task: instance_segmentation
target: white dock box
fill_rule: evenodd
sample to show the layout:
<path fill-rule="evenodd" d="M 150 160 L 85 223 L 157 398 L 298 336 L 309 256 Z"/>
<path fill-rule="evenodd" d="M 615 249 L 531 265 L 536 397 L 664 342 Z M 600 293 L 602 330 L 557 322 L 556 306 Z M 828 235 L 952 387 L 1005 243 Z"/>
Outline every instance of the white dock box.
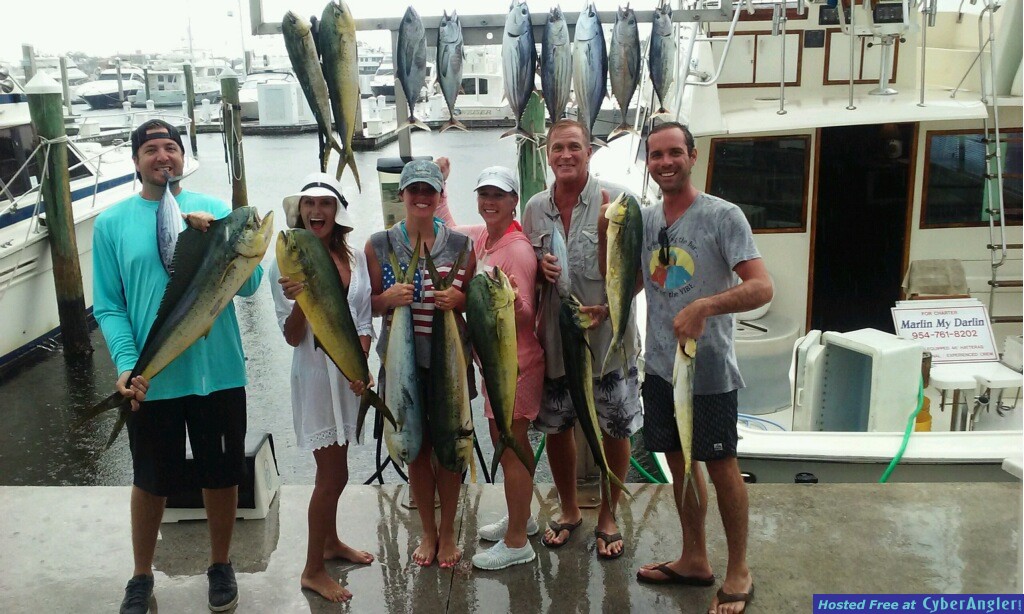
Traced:
<path fill-rule="evenodd" d="M 272 435 L 268 433 L 251 432 L 246 434 L 245 445 L 245 454 L 246 476 L 238 488 L 238 502 L 236 518 L 249 519 L 262 519 L 267 516 L 272 501 L 279 491 L 281 482 L 276 460 Z M 186 483 L 179 491 L 168 496 L 163 522 L 168 523 L 184 520 L 202 520 L 206 518 L 201 489 L 196 483 L 191 449 L 186 450 Z"/>
<path fill-rule="evenodd" d="M 310 123 L 315 120 L 298 83 L 293 82 L 283 83 L 273 83 L 261 83 L 257 85 L 257 93 L 259 116 L 259 124 L 266 126 L 292 126 L 304 123 Z"/>
<path fill-rule="evenodd" d="M 810 348 L 806 355 L 805 373 L 803 378 L 804 390 L 797 386 L 798 397 L 794 412 L 794 430 L 853 432 L 904 432 L 910 414 L 916 409 L 921 371 L 922 347 L 917 343 L 874 329 L 863 329 L 847 333 L 827 332 L 821 334 L 821 348 Z"/>

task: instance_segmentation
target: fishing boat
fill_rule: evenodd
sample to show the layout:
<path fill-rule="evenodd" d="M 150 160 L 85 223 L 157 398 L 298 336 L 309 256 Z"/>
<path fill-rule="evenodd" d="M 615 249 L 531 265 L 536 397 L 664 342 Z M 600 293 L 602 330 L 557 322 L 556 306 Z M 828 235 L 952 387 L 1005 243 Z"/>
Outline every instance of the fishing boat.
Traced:
<path fill-rule="evenodd" d="M 149 68 L 148 73 L 148 86 L 138 90 L 130 99 L 135 107 L 147 107 L 147 92 L 155 107 L 178 107 L 187 99 L 184 69 L 180 66 Z M 194 103 L 199 105 L 204 98 L 214 102 L 220 101 L 220 74 L 231 66 L 225 60 L 202 60 L 195 63 L 193 67 L 193 81 Z"/>
<path fill-rule="evenodd" d="M 0 74 L 0 135 L 0 178 L 4 187 L 0 194 L 0 311 L 5 315 L 0 320 L 0 369 L 57 335 L 59 324 L 51 257 L 47 239 L 46 206 L 39 197 L 37 159 L 34 155 L 35 140 L 26 96 L 20 86 Z M 90 143 L 71 141 L 67 144 L 72 206 L 86 305 L 90 313 L 92 306 L 92 237 L 95 219 L 102 211 L 136 191 L 135 170 L 127 143 L 112 148 Z M 186 159 L 186 172 L 195 171 L 196 161 Z"/>
<path fill-rule="evenodd" d="M 75 91 L 77 96 L 85 100 L 92 109 L 120 108 L 124 101 L 128 101 L 130 97 L 135 96 L 140 90 L 144 91 L 145 81 L 143 69 L 123 63 L 120 69 L 120 91 L 118 80 L 118 68 L 108 68 L 101 71 L 97 80 L 84 83 L 77 87 Z"/>
<path fill-rule="evenodd" d="M 908 271 L 941 261 L 962 269 L 964 288 L 943 294 L 974 297 L 985 308 L 998 354 L 1006 353 L 1021 335 L 1022 223 L 1021 1 L 964 3 L 947 0 L 885 0 L 836 6 L 782 2 L 704 3 L 674 13 L 679 69 L 665 104 L 671 117 L 691 126 L 699 155 L 691 176 L 696 187 L 741 206 L 776 288 L 770 308 L 737 316 L 736 353 L 748 387 L 740 393 L 739 465 L 752 481 L 877 481 L 896 459 L 892 480 L 939 481 L 1019 479 L 1022 460 L 1021 375 L 998 361 L 935 364 L 922 396 L 930 399 L 931 431 L 914 433 L 912 415 L 917 409 L 920 359 L 926 343 L 896 336 L 892 309 L 903 297 Z M 658 201 L 657 186 L 646 177 L 641 140 L 627 135 L 594 154 L 593 172 L 632 187 L 649 205 Z"/>
<path fill-rule="evenodd" d="M 396 78 L 393 64 L 386 60 L 377 67 L 371 82 L 371 89 L 373 96 L 385 96 L 385 102 L 394 102 Z M 431 62 L 426 62 L 425 83 L 419 100 L 425 100 L 434 93 L 435 73 L 435 65 Z"/>

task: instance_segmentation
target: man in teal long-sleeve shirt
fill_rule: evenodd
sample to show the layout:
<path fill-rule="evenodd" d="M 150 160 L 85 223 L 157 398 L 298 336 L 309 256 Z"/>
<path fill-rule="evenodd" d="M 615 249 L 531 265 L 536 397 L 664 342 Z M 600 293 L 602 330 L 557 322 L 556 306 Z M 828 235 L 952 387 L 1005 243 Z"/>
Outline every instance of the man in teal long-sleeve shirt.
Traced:
<path fill-rule="evenodd" d="M 155 319 L 168 279 L 157 248 L 157 209 L 166 188 L 166 175 L 181 176 L 184 165 L 184 152 L 180 135 L 172 125 L 153 119 L 132 132 L 133 158 L 142 187 L 140 193 L 112 206 L 97 218 L 94 233 L 94 311 L 119 375 L 116 389 L 133 402 L 127 425 L 134 472 L 131 500 L 132 537 L 135 568 L 120 609 L 122 614 L 148 613 L 153 589 L 152 561 L 167 496 L 182 487 L 185 473 L 185 432 L 186 426 L 206 509 L 211 539 L 211 564 L 208 570 L 210 610 L 223 612 L 238 603 L 237 587 L 230 562 L 229 550 L 237 504 L 237 488 L 245 473 L 244 443 L 246 427 L 245 360 L 233 305 L 229 303 L 206 336 L 197 341 L 149 382 L 140 376 L 127 381 Z M 171 186 L 187 224 L 205 231 L 211 221 L 229 215 L 231 207 L 217 199 Z M 256 292 L 264 271 L 260 265 L 238 293 L 246 297 Z"/>

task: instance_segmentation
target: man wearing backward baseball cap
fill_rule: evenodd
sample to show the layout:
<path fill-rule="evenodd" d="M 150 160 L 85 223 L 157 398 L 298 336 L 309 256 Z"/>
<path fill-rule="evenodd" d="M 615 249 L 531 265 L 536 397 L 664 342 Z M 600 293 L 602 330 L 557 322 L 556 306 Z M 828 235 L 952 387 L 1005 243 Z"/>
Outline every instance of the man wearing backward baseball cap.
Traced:
<path fill-rule="evenodd" d="M 208 601 L 211 611 L 226 611 L 238 603 L 238 591 L 228 554 L 237 506 L 237 487 L 245 474 L 244 442 L 246 429 L 245 360 L 233 305 L 229 303 L 209 331 L 150 381 L 140 376 L 127 381 L 154 321 L 169 277 L 157 243 L 157 214 L 163 197 L 173 194 L 185 224 L 206 232 L 212 220 L 229 215 L 231 207 L 219 199 L 182 189 L 180 182 L 184 166 L 184 148 L 177 128 L 161 120 L 149 120 L 131 134 L 132 154 L 141 188 L 140 192 L 110 207 L 96 218 L 94 234 L 94 312 L 119 375 L 115 388 L 132 401 L 127 426 L 134 473 L 131 500 L 131 518 L 134 570 L 119 611 L 123 614 L 144 614 L 150 610 L 154 581 L 151 567 L 167 495 L 183 488 L 185 472 L 185 434 L 187 426 L 198 479 L 203 492 L 211 540 Z M 256 292 L 264 271 L 260 265 L 238 293 L 248 297 Z"/>

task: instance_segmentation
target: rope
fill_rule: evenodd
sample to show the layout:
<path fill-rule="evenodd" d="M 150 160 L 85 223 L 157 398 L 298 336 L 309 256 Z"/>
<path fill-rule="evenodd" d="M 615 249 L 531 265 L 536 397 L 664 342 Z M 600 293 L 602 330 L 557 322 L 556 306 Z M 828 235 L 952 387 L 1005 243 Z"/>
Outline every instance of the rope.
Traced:
<path fill-rule="evenodd" d="M 18 250 L 18 258 L 14 267 L 0 292 L 0 303 L 2 301 L 7 292 L 23 261 L 24 251 L 28 244 L 31 233 L 39 215 L 42 198 L 41 190 L 36 189 L 37 196 L 32 215 L 26 229 L 26 235 L 24 240 Z M 49 145 L 54 142 L 61 142 L 61 138 L 50 141 L 44 139 L 40 139 L 41 143 L 32 154 L 34 155 L 44 143 L 47 145 L 44 154 L 43 166 L 40 185 L 44 184 L 47 178 L 49 157 L 50 149 Z M 66 142 L 66 135 L 63 140 Z"/>

